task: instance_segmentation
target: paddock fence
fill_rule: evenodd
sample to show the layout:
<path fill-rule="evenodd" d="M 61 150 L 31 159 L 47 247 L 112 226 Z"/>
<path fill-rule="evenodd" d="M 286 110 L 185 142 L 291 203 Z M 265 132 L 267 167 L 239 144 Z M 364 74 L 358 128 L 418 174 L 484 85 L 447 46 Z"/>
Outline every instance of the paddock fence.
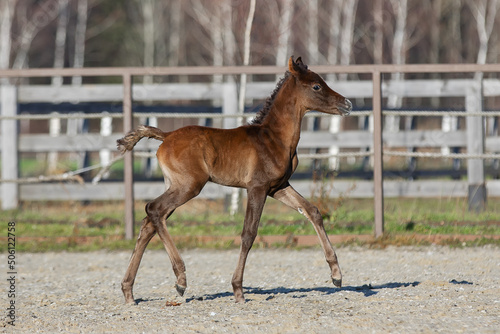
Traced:
<path fill-rule="evenodd" d="M 116 151 L 116 140 L 144 120 L 154 124 L 163 119 L 198 119 L 199 124 L 209 124 L 229 128 L 237 125 L 237 119 L 252 117 L 252 113 L 237 114 L 237 86 L 234 81 L 142 84 L 132 82 L 134 77 L 151 76 L 194 76 L 198 77 L 248 75 L 281 75 L 286 68 L 271 66 L 240 67 L 112 68 L 0 70 L 1 122 L 1 189 L 3 209 L 16 208 L 20 200 L 125 200 L 126 238 L 133 238 L 133 199 L 153 199 L 164 191 L 164 182 L 134 181 L 133 167 L 134 159 L 151 158 L 159 144 L 153 141 L 141 141 L 133 152 L 125 153 L 123 182 L 95 182 L 103 176 L 101 172 L 93 182 L 85 181 L 77 175 L 92 169 L 102 169 L 121 158 Z M 482 210 L 487 196 L 500 197 L 500 180 L 485 177 L 485 162 L 500 160 L 500 138 L 498 132 L 499 111 L 485 110 L 483 100 L 500 96 L 500 81 L 494 77 L 500 70 L 500 64 L 477 65 L 473 64 L 437 64 L 433 65 L 383 65 L 311 66 L 311 69 L 328 77 L 333 74 L 353 74 L 372 79 L 327 80 L 334 89 L 354 101 L 355 111 L 350 115 L 359 119 L 359 128 L 340 131 L 341 117 L 310 113 L 299 143 L 299 159 L 328 160 L 332 168 L 336 168 L 341 158 L 356 159 L 363 158 L 373 172 L 371 180 L 349 179 L 335 181 L 329 196 L 347 195 L 352 198 L 374 198 L 375 218 L 375 236 L 383 235 L 383 197 L 468 197 L 470 210 Z M 384 161 L 392 157 L 448 159 L 467 162 L 467 178 L 455 180 L 446 179 L 420 180 L 394 179 L 384 181 Z M 80 152 L 99 151 L 100 164 L 58 174 L 24 178 L 19 178 L 19 155 L 24 152 Z M 94 102 L 119 103 L 114 109 L 90 113 L 19 113 L 21 103 L 71 103 Z M 463 99 L 464 110 L 388 110 L 386 106 L 391 96 L 401 98 L 447 98 Z M 208 101 L 220 107 L 220 112 L 133 112 L 132 101 L 147 103 L 181 101 Z M 121 84 L 86 84 L 79 86 L 30 85 L 14 83 L 12 79 L 31 78 L 47 78 L 55 76 L 68 77 L 77 76 L 121 78 Z M 399 123 L 399 117 L 442 117 L 442 129 L 387 129 L 389 122 Z M 100 133 L 59 132 L 61 120 L 72 121 L 96 119 L 100 120 Z M 252 104 L 267 97 L 275 86 L 275 81 L 248 82 L 246 96 L 247 104 Z M 388 77 L 394 73 L 419 74 L 439 73 L 469 75 L 465 78 L 453 79 L 418 79 L 392 80 Z M 43 119 L 51 121 L 50 133 L 34 134 L 19 132 L 19 123 Z M 231 189 L 213 184 L 207 184 L 200 196 L 210 198 L 227 197 Z M 314 187 L 311 180 L 296 180 L 291 183 L 298 191 L 307 196 Z M 368 101 L 372 104 L 368 108 L 356 108 L 356 101 Z M 113 129 L 111 125 L 116 118 L 122 122 L 121 130 Z M 314 126 L 316 119 L 326 120 L 327 128 Z M 484 78 L 474 73 L 493 74 L 493 78 Z M 458 127 L 457 119 L 465 119 L 465 127 Z"/>

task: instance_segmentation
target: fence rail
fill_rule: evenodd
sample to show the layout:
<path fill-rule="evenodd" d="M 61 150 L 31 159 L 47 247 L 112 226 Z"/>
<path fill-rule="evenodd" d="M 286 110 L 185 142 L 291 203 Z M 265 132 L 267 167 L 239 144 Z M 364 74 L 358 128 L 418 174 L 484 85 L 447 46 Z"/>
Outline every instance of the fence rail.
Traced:
<path fill-rule="evenodd" d="M 499 159 L 500 141 L 498 136 L 484 136 L 483 119 L 500 116 L 500 111 L 484 112 L 482 105 L 482 97 L 500 96 L 500 79 L 473 80 L 469 79 L 383 81 L 381 76 L 386 73 L 453 73 L 500 72 L 500 64 L 434 64 L 429 65 L 365 65 L 343 66 L 311 66 L 318 73 L 344 73 L 371 74 L 372 81 L 356 81 L 334 82 L 335 89 L 350 98 L 372 98 L 373 110 L 353 113 L 357 117 L 373 117 L 373 131 L 318 132 L 304 131 L 299 149 L 338 147 L 348 149 L 368 148 L 363 151 L 313 154 L 302 153 L 301 158 L 324 158 L 354 156 L 373 158 L 373 182 L 356 181 L 354 187 L 352 181 L 336 181 L 335 189 L 365 189 L 353 192 L 353 196 L 373 196 L 375 203 L 375 235 L 383 234 L 383 200 L 385 191 L 386 196 L 430 195 L 469 196 L 470 208 L 481 208 L 486 198 L 486 189 L 490 195 L 500 196 L 500 184 L 497 180 L 485 182 L 483 159 Z M 125 194 L 127 211 L 125 217 L 128 238 L 132 238 L 134 193 L 143 198 L 156 197 L 162 190 L 156 191 L 161 185 L 150 186 L 138 183 L 134 192 L 132 169 L 133 156 L 131 152 L 125 155 L 124 184 L 78 185 L 51 184 L 47 189 L 44 184 L 17 185 L 18 152 L 67 151 L 114 149 L 116 139 L 132 129 L 133 117 L 180 118 L 219 118 L 230 121 L 233 117 L 242 117 L 229 108 L 236 105 L 235 89 L 227 84 L 202 83 L 141 85 L 132 83 L 132 77 L 148 75 L 170 76 L 187 75 L 282 74 L 284 67 L 259 66 L 252 67 L 105 68 L 0 70 L 0 78 L 71 76 L 93 76 L 122 77 L 122 85 L 93 85 L 52 87 L 48 86 L 14 86 L 4 83 L 0 88 L 1 104 L 2 196 L 2 207 L 16 207 L 18 199 L 57 198 L 58 192 L 65 198 L 103 197 L 107 199 Z M 124 119 L 123 132 L 104 135 L 90 134 L 72 136 L 18 135 L 17 121 L 28 119 L 52 119 L 55 115 L 18 115 L 17 103 L 46 102 L 58 102 L 62 101 L 80 102 L 87 101 L 122 101 L 122 113 L 106 113 L 106 117 Z M 468 182 L 452 181 L 440 183 L 383 181 L 383 167 L 382 160 L 384 156 L 393 156 L 468 159 Z M 466 117 L 467 130 L 436 131 L 432 130 L 419 131 L 383 132 L 382 120 L 383 116 L 431 116 Z M 211 100 L 216 98 L 222 99 L 222 114 L 190 114 L 132 113 L 132 101 L 197 100 Z M 423 111 L 395 111 L 382 109 L 383 96 L 392 95 L 403 97 L 464 97 L 466 112 L 448 111 L 433 112 Z M 383 147 L 439 147 L 443 146 L 467 147 L 467 153 L 441 155 L 437 153 L 383 151 Z M 247 99 L 260 99 L 268 96 L 275 83 L 248 83 Z M 104 114 L 79 114 L 57 114 L 58 119 L 100 119 Z M 139 151 L 155 150 L 156 146 L 142 141 L 138 146 Z M 224 192 L 212 190 L 211 185 L 206 188 L 208 193 L 219 194 Z M 319 117 L 310 113 L 308 117 Z M 302 184 L 296 187 L 308 187 Z"/>

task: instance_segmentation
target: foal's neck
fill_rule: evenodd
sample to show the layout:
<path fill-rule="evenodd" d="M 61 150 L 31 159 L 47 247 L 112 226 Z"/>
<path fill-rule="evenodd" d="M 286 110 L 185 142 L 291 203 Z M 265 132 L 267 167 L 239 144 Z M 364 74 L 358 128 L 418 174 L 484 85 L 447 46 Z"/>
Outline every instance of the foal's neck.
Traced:
<path fill-rule="evenodd" d="M 299 100 L 294 92 L 297 84 L 294 77 L 290 76 L 283 85 L 275 99 L 270 109 L 269 113 L 262 124 L 262 126 L 272 131 L 279 140 L 293 151 L 296 149 L 300 136 L 301 123 L 306 110 L 300 105 Z"/>

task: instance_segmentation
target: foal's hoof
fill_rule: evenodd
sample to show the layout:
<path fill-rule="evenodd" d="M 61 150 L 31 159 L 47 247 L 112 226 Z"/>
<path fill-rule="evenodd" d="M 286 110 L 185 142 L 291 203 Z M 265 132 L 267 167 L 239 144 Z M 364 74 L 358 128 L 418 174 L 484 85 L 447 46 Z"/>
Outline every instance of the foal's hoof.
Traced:
<path fill-rule="evenodd" d="M 178 284 L 176 284 L 175 287 L 177 291 L 180 296 L 183 296 L 186 289 L 186 287 L 185 286 L 181 286 Z"/>
<path fill-rule="evenodd" d="M 235 298 L 235 303 L 240 304 L 245 304 L 246 301 L 244 297 L 240 297 L 242 298 Z"/>
<path fill-rule="evenodd" d="M 337 288 L 341 288 L 342 284 L 342 279 L 340 278 L 341 279 L 332 278 L 332 281 L 335 287 L 336 286 Z"/>

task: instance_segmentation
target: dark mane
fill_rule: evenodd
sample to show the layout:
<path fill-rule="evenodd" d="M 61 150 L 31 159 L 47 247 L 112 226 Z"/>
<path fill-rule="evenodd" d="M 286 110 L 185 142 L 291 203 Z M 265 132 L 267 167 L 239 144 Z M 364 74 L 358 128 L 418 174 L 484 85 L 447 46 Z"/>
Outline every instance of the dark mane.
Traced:
<path fill-rule="evenodd" d="M 290 73 L 291 72 L 287 71 L 284 76 L 284 77 L 280 79 L 271 95 L 267 98 L 262 109 L 257 113 L 255 118 L 248 124 L 252 125 L 258 125 L 262 124 L 262 123 L 268 114 L 275 99 L 278 93 L 286 80 L 290 75 Z"/>

